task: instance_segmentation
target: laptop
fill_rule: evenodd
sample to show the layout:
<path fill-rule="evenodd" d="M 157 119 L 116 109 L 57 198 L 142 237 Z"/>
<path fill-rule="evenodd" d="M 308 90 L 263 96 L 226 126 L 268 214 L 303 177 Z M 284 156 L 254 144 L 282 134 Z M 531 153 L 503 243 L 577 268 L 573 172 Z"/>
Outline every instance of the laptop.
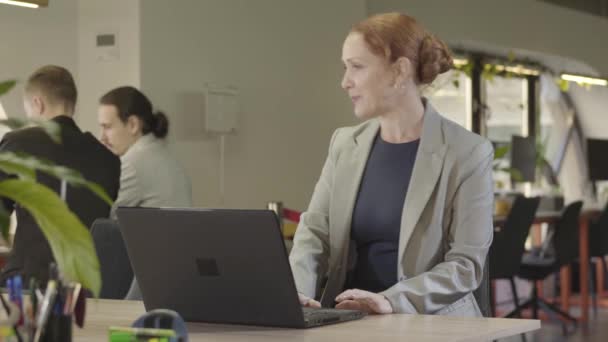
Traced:
<path fill-rule="evenodd" d="M 188 322 L 208 322 L 298 328 L 305 328 L 359 319 L 365 315 L 362 311 L 350 310 L 301 308 L 278 221 L 274 212 L 266 210 L 136 208 L 122 207 L 117 209 L 117 215 L 134 272 L 139 284 L 146 310 L 161 308 L 175 310 Z"/>

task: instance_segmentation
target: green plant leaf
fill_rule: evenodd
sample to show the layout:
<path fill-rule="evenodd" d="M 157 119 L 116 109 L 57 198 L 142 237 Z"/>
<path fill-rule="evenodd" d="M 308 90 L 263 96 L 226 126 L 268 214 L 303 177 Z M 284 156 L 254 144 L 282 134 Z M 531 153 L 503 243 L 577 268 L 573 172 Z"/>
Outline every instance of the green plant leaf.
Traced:
<path fill-rule="evenodd" d="M 503 167 L 496 170 L 499 171 L 509 173 L 514 180 L 518 182 L 523 180 L 523 176 L 519 170 L 514 168 L 507 167 Z"/>
<path fill-rule="evenodd" d="M 17 118 L 10 118 L 6 119 L 0 120 L 0 124 L 13 130 L 22 128 L 28 125 L 28 121 L 27 119 Z"/>
<path fill-rule="evenodd" d="M 567 92 L 569 89 L 569 81 L 561 79 L 560 78 L 557 82 L 559 89 L 563 92 Z"/>
<path fill-rule="evenodd" d="M 104 189 L 96 183 L 88 181 L 77 172 L 65 167 L 59 166 L 53 166 L 51 172 L 46 172 L 65 180 L 70 184 L 76 186 L 83 186 L 87 188 L 103 200 L 110 206 L 112 206 L 114 202 Z"/>
<path fill-rule="evenodd" d="M 511 63 L 515 61 L 516 57 L 514 52 L 513 51 L 509 51 L 508 56 L 508 58 L 507 56 L 509 62 Z"/>
<path fill-rule="evenodd" d="M 0 152 L 0 170 L 7 174 L 11 175 L 15 175 L 22 179 L 26 180 L 35 181 L 36 177 L 35 176 L 35 171 L 28 167 L 21 164 L 10 161 L 5 159 L 6 154 Z"/>
<path fill-rule="evenodd" d="M 10 80 L 6 81 L 0 82 L 0 96 L 8 92 L 9 91 L 16 85 L 17 81 L 15 80 Z"/>
<path fill-rule="evenodd" d="M 64 180 L 68 183 L 75 186 L 83 186 L 87 188 L 94 193 L 103 200 L 110 206 L 113 206 L 113 201 L 104 189 L 100 186 L 95 183 L 86 180 L 80 173 L 76 171 L 63 166 L 57 166 L 47 162 L 44 166 L 42 164 L 38 169 L 42 171 Z"/>
<path fill-rule="evenodd" d="M 114 202 L 102 187 L 92 182 L 88 181 L 78 172 L 63 166 L 58 166 L 48 161 L 20 153 L 6 152 L 0 152 L 0 169 L 9 174 L 14 174 L 23 179 L 35 181 L 35 174 L 34 170 L 40 171 L 64 180 L 71 185 L 76 186 L 83 186 L 87 188 L 111 206 Z"/>
<path fill-rule="evenodd" d="M 523 176 L 519 170 L 518 169 L 510 168 L 509 168 L 508 172 L 509 172 L 512 178 L 517 181 L 521 181 L 523 180 Z"/>
<path fill-rule="evenodd" d="M 0 229 L 2 236 L 2 238 L 6 241 L 8 241 L 9 236 L 10 216 L 3 204 L 0 201 Z"/>
<path fill-rule="evenodd" d="M 27 210 L 34 218 L 48 241 L 61 273 L 66 281 L 74 281 L 79 282 L 86 288 L 92 291 L 94 295 L 98 297 L 101 286 L 100 268 L 91 234 L 78 218 L 69 209 L 56 193 L 41 184 L 29 181 L 17 179 L 9 179 L 0 182 L 0 196 L 10 198 Z"/>
<path fill-rule="evenodd" d="M 510 145 L 505 145 L 496 148 L 494 154 L 494 160 L 501 159 L 507 154 L 510 149 Z"/>
<path fill-rule="evenodd" d="M 493 82 L 494 78 L 494 74 L 492 72 L 483 70 L 485 71 L 482 72 L 482 77 L 486 80 L 490 82 Z"/>
<path fill-rule="evenodd" d="M 458 65 L 460 66 L 455 67 L 455 69 L 466 74 L 469 77 L 471 77 L 473 68 L 473 64 L 469 62 L 463 65 Z"/>
<path fill-rule="evenodd" d="M 60 144 L 61 142 L 61 126 L 57 123 L 53 121 L 49 120 L 33 120 L 22 118 L 7 118 L 9 119 L 0 120 L 0 125 L 6 126 L 12 130 L 23 128 L 29 126 L 37 126 L 43 129 L 55 143 Z"/>

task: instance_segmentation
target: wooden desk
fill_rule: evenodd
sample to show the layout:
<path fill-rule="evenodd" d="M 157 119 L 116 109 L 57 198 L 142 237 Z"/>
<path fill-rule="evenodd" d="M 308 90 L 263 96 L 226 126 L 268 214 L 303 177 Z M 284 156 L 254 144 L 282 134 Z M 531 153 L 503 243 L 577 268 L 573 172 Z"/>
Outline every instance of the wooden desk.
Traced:
<path fill-rule="evenodd" d="M 188 324 L 188 328 L 190 341 L 282 341 L 289 340 L 293 342 L 302 341 L 356 341 L 401 341 L 405 340 L 416 341 L 487 341 L 540 329 L 540 321 L 536 320 L 490 318 L 464 318 L 394 314 L 396 315 L 368 316 L 361 320 L 310 329 L 290 329 L 196 323 Z M 144 313 L 143 302 L 107 300 L 89 300 L 87 304 L 87 317 L 84 329 L 74 328 L 74 341 L 108 341 L 108 326 L 128 326 L 139 316 Z"/>
<path fill-rule="evenodd" d="M 589 238 L 589 225 L 590 221 L 597 218 L 601 213 L 601 209 L 584 209 L 581 213 L 579 223 L 579 260 L 584 261 L 580 263 L 579 271 L 580 299 L 581 312 L 580 321 L 587 322 L 589 317 L 589 246 L 588 242 Z M 567 312 L 570 305 L 570 266 L 562 268 L 560 272 L 560 282 L 562 291 L 560 295 L 561 299 L 562 309 Z M 534 224 L 546 223 L 551 224 L 556 222 L 561 215 L 561 211 L 541 211 L 536 214 Z M 494 225 L 499 226 L 505 224 L 506 216 L 494 216 Z"/>
<path fill-rule="evenodd" d="M 536 213 L 536 215 L 533 224 L 547 223 L 551 224 L 556 222 L 561 215 L 561 211 L 540 211 Z M 494 226 L 501 226 L 505 224 L 507 216 L 503 215 L 495 215 L 493 218 Z"/>

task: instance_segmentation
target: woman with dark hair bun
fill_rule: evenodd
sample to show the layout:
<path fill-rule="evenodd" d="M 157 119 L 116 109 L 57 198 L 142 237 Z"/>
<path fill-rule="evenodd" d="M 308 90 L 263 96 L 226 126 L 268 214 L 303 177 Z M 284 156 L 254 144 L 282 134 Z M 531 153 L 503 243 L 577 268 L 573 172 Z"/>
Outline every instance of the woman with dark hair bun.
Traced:
<path fill-rule="evenodd" d="M 159 111 L 154 112 L 151 103 L 145 95 L 134 87 L 124 86 L 112 90 L 101 97 L 98 112 L 98 118 L 101 129 L 100 141 L 115 154 L 120 156 L 122 164 L 121 173 L 121 186 L 115 206 L 172 207 L 188 207 L 192 205 L 190 180 L 184 170 L 167 148 L 164 140 L 168 133 L 169 123 L 165 114 Z"/>
<path fill-rule="evenodd" d="M 121 159 L 121 176 L 120 189 L 113 210 L 119 206 L 136 207 L 192 207 L 191 183 L 188 176 L 182 167 L 167 148 L 164 140 L 168 133 L 169 123 L 165 114 L 159 111 L 153 112 L 152 105 L 146 96 L 134 87 L 124 86 L 112 90 L 101 97 L 98 112 L 98 118 L 101 129 L 100 141 Z M 126 297 L 133 300 L 141 300 L 141 293 L 135 278 Z"/>
<path fill-rule="evenodd" d="M 333 133 L 326 161 L 306 212 L 302 214 L 290 256 L 290 262 L 302 306 L 335 306 L 340 309 L 357 309 L 376 314 L 409 313 L 469 316 L 482 316 L 473 292 L 481 285 L 487 252 L 493 237 L 493 192 L 492 169 L 493 149 L 489 141 L 442 117 L 420 93 L 420 88 L 452 68 L 452 57 L 446 44 L 425 29 L 412 17 L 397 12 L 372 16 L 354 25 L 342 45 L 344 73 L 341 85 L 352 101 L 355 115 L 364 122 L 356 126 L 340 128 Z M 326 275 L 323 293 L 318 286 Z"/>

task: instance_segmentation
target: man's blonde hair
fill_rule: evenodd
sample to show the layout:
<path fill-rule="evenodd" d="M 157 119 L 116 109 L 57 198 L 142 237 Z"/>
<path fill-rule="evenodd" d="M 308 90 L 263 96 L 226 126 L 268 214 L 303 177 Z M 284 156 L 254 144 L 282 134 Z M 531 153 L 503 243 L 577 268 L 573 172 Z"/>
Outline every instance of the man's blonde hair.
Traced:
<path fill-rule="evenodd" d="M 62 67 L 54 65 L 48 65 L 40 68 L 33 73 L 29 78 L 25 86 L 25 92 L 29 95 L 34 93 L 38 93 L 46 97 L 49 102 L 57 105 L 61 104 L 65 106 L 66 110 L 73 112 L 77 101 L 77 89 L 73 78 L 70 72 L 66 69 Z"/>

